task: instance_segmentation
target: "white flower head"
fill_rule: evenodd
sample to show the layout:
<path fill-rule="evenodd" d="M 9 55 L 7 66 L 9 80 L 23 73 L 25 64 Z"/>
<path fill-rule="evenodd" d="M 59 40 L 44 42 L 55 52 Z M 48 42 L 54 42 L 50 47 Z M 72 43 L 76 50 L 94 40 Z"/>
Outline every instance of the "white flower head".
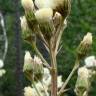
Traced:
<path fill-rule="evenodd" d="M 3 60 L 0 59 L 0 67 L 1 69 L 4 65 Z"/>
<path fill-rule="evenodd" d="M 53 12 L 54 11 L 50 8 L 41 8 L 43 9 L 38 9 L 40 10 L 36 11 L 35 15 L 38 22 L 44 22 L 52 20 Z"/>
<path fill-rule="evenodd" d="M 24 60 L 26 63 L 30 61 L 31 59 L 32 61 L 32 59 L 31 55 L 29 51 L 26 51 L 25 54 Z"/>
<path fill-rule="evenodd" d="M 34 4 L 32 0 L 21 0 L 21 3 L 23 7 L 25 10 L 26 11 L 33 10 L 34 8 Z"/>
<path fill-rule="evenodd" d="M 58 88 L 61 88 L 63 84 L 62 77 L 63 76 L 58 76 L 57 81 L 58 85 L 57 83 Z"/>
<path fill-rule="evenodd" d="M 64 0 L 35 0 L 35 5 L 39 8 L 50 8 L 54 9 L 59 6 L 61 5 L 62 6 L 64 2 Z"/>
<path fill-rule="evenodd" d="M 29 87 L 25 87 L 24 90 L 24 96 L 36 96 L 35 93 L 36 95 L 36 91 L 32 89 L 32 88 L 28 86 Z"/>
<path fill-rule="evenodd" d="M 85 61 L 85 65 L 87 68 L 96 67 L 96 61 L 95 56 L 90 56 L 86 58 Z"/>
<path fill-rule="evenodd" d="M 52 8 L 53 4 L 54 4 L 53 1 L 54 0 L 35 0 L 35 5 L 39 8 Z"/>
<path fill-rule="evenodd" d="M 20 17 L 21 25 L 22 30 L 25 31 L 29 28 L 28 27 L 27 21 L 25 16 L 21 16 L 23 17 Z"/>
<path fill-rule="evenodd" d="M 82 42 L 85 44 L 92 44 L 92 34 L 88 32 L 87 35 L 85 35 Z"/>
<path fill-rule="evenodd" d="M 80 67 L 78 70 L 78 76 L 85 78 L 88 78 L 89 76 L 89 72 L 87 68 L 85 67 Z"/>
<path fill-rule="evenodd" d="M 31 56 L 30 52 L 28 51 L 25 52 L 24 62 L 23 71 L 30 70 L 28 71 L 33 70 L 32 67 L 33 69 L 32 63 L 33 65 L 33 58 Z"/>
<path fill-rule="evenodd" d="M 50 72 L 48 68 L 44 68 L 44 73 L 43 78 L 46 80 L 50 75 L 51 77 Z"/>
<path fill-rule="evenodd" d="M 34 63 L 38 64 L 42 64 L 42 63 L 41 59 L 37 56 L 35 54 L 34 59 Z"/>

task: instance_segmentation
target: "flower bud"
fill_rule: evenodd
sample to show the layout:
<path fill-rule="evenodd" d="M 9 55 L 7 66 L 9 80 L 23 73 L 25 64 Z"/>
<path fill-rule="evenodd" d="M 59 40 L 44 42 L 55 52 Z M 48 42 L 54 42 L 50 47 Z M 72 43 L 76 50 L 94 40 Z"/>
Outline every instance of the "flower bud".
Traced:
<path fill-rule="evenodd" d="M 56 29 L 58 29 L 58 28 L 61 24 L 63 20 L 63 19 L 60 13 L 58 12 L 56 12 L 53 18 L 53 22 Z"/>
<path fill-rule="evenodd" d="M 77 54 L 79 58 L 80 59 L 84 57 L 85 55 L 86 57 L 86 55 L 89 51 L 90 48 L 92 44 L 92 34 L 91 33 L 87 33 L 87 35 L 85 35 L 83 39 L 77 49 Z"/>
<path fill-rule="evenodd" d="M 33 71 L 33 60 L 30 53 L 28 52 L 30 51 L 26 51 L 24 59 L 24 64 L 23 71 Z"/>
<path fill-rule="evenodd" d="M 24 60 L 24 64 L 23 71 L 25 72 L 26 76 L 29 80 L 33 80 L 31 79 L 38 81 L 36 80 L 41 80 L 43 75 L 43 66 L 42 62 L 40 58 L 36 56 L 34 56 L 34 59 L 33 59 L 28 51 L 27 50 L 25 56 Z"/>
<path fill-rule="evenodd" d="M 82 67 L 78 69 L 78 76 L 75 87 L 76 89 L 75 90 L 77 94 L 82 94 L 80 93 L 84 94 L 85 91 L 88 90 L 89 85 L 90 87 L 89 78 L 89 72 L 87 68 L 86 67 Z"/>
<path fill-rule="evenodd" d="M 43 67 L 43 63 L 39 57 L 35 56 L 34 57 L 34 63 L 33 67 L 34 73 L 34 78 L 37 82 L 38 79 L 41 80 L 43 76 L 44 71 Z"/>
<path fill-rule="evenodd" d="M 21 25 L 22 31 L 24 31 L 28 30 L 28 26 L 27 21 L 25 16 L 21 16 L 23 17 L 20 17 Z"/>
<path fill-rule="evenodd" d="M 21 0 L 22 6 L 23 6 L 25 10 L 25 14 L 28 25 L 29 28 L 32 29 L 33 33 L 34 31 L 34 26 L 36 25 L 36 21 L 34 13 L 34 4 L 32 0 Z"/>
<path fill-rule="evenodd" d="M 32 0 L 21 0 L 21 3 L 23 7 L 25 10 L 26 11 L 33 11 L 34 7 L 34 4 Z"/>
<path fill-rule="evenodd" d="M 26 77 L 27 77 L 28 80 L 32 81 L 34 79 L 33 76 L 33 60 L 29 52 L 30 51 L 26 51 L 25 55 L 24 60 L 23 72 L 24 72 Z"/>
<path fill-rule="evenodd" d="M 26 17 L 25 16 L 21 16 L 23 17 L 20 17 L 21 23 L 22 35 L 22 37 L 26 42 L 31 43 L 33 42 L 31 41 L 35 41 L 35 36 L 31 31 L 29 28 L 28 24 L 27 23 Z"/>
<path fill-rule="evenodd" d="M 35 15 L 37 20 L 39 24 L 40 29 L 42 33 L 43 34 L 45 39 L 48 40 L 51 38 L 53 30 L 54 30 L 53 21 L 52 23 L 53 10 L 50 8 L 41 8 L 43 9 L 38 9 L 40 10 L 36 11 Z"/>

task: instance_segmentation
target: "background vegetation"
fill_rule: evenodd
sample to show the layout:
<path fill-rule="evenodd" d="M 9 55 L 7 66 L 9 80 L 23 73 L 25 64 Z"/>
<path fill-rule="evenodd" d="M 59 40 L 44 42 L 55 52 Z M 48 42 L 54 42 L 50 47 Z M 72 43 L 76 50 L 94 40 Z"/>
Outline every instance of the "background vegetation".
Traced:
<path fill-rule="evenodd" d="M 21 15 L 23 15 L 23 10 L 20 3 L 20 0 L 0 0 L 0 11 L 2 11 L 3 15 L 4 15 L 7 33 L 9 45 L 8 51 L 5 62 L 5 68 L 7 72 L 5 76 L 2 77 L 4 78 L 0 78 L 0 96 L 21 96 L 21 95 L 23 91 L 23 87 L 29 83 L 28 81 L 27 83 L 22 73 L 23 59 L 25 49 L 26 50 L 31 50 L 31 47 L 26 44 L 21 38 L 21 36 L 19 36 L 21 31 L 18 31 L 20 28 L 18 24 L 20 22 L 18 17 Z M 93 45 L 92 50 L 90 53 L 90 55 L 94 55 L 96 56 L 96 16 L 96 0 L 72 0 L 72 9 L 68 22 L 68 26 L 64 32 L 62 38 L 62 43 L 61 41 L 62 48 L 57 58 L 58 58 L 58 66 L 59 74 L 63 74 L 63 79 L 65 80 L 66 76 L 67 77 L 71 70 L 73 66 L 75 58 L 75 50 L 78 45 L 80 41 L 87 32 L 92 32 L 93 36 Z M 73 91 L 76 78 L 76 74 L 71 80 L 68 86 L 66 87 L 71 87 L 71 91 L 69 91 L 67 92 L 68 96 L 75 96 L 74 92 Z M 96 96 L 95 87 L 96 89 L 96 83 L 95 80 L 92 84 L 92 87 L 90 92 L 90 96 Z M 40 46 L 41 50 L 42 52 L 42 48 Z M 44 56 L 48 57 L 46 55 L 46 54 Z M 84 64 L 83 60 L 82 63 L 83 64 Z M 19 49 L 19 50 L 17 49 L 18 47 Z M 19 56 L 20 58 L 17 57 Z"/>

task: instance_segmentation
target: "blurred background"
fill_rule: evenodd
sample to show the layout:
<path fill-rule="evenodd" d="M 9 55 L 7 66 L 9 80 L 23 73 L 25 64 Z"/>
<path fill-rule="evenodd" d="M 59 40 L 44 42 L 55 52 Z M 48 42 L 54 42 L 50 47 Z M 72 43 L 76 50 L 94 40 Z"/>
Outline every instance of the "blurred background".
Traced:
<path fill-rule="evenodd" d="M 8 41 L 9 45 L 8 46 L 8 50 L 6 58 L 4 62 L 5 63 L 4 67 L 6 70 L 7 71 L 5 75 L 1 78 L 0 79 L 0 96 L 23 96 L 23 88 L 29 84 L 30 84 L 26 79 L 22 71 L 23 63 L 23 59 L 25 50 L 28 50 L 32 52 L 31 46 L 30 46 L 23 41 L 21 37 L 20 21 L 19 18 L 20 16 L 24 15 L 24 11 L 21 5 L 20 0 L 0 0 L 0 10 L 2 13 L 4 17 L 5 22 L 5 26 L 7 33 Z M 70 16 L 68 19 L 68 26 L 64 32 L 62 38 L 61 42 L 62 48 L 60 52 L 57 57 L 58 63 L 58 72 L 63 75 L 63 80 L 65 80 L 71 71 L 74 64 L 75 57 L 75 53 L 76 49 L 83 37 L 87 32 L 92 32 L 93 36 L 93 41 L 92 50 L 89 55 L 95 55 L 96 57 L 96 0 L 72 0 L 72 8 Z M 67 96 L 75 96 L 74 92 L 73 91 L 76 80 L 77 73 L 72 78 L 67 87 L 72 89 L 69 90 L 71 91 L 66 92 Z M 89 93 L 89 96 L 96 96 L 96 78 L 94 82 L 92 82 L 92 87 Z M 2 42 L 0 45 L 0 49 L 1 51 L 1 47 L 5 45 Z M 44 55 L 47 59 L 47 55 L 45 51 Z M 83 65 L 84 64 L 84 60 L 80 63 Z M 43 48 L 40 47 L 42 53 Z M 0 55 L 0 58 L 2 58 L 2 55 Z M 1 28 L 0 30 L 0 35 L 1 33 Z"/>

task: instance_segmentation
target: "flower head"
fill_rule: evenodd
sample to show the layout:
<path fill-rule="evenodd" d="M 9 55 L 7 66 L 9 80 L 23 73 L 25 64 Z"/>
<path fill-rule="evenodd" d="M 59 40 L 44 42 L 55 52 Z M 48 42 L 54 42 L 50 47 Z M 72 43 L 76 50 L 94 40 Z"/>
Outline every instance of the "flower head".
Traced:
<path fill-rule="evenodd" d="M 85 91 L 88 90 L 89 86 L 90 86 L 89 79 L 90 73 L 89 75 L 89 71 L 86 67 L 82 67 L 78 69 L 78 76 L 75 87 L 75 91 L 77 95 L 81 93 L 81 94 L 84 94 Z M 84 95 L 80 95 L 82 96 Z"/>
<path fill-rule="evenodd" d="M 96 67 L 96 61 L 95 56 L 90 56 L 86 58 L 85 61 L 85 66 L 88 68 L 92 68 Z"/>
<path fill-rule="evenodd" d="M 24 96 L 38 96 L 36 91 L 34 90 L 36 89 L 34 89 L 29 86 L 27 87 L 25 87 L 24 90 Z"/>
<path fill-rule="evenodd" d="M 21 16 L 23 17 L 20 17 L 21 25 L 22 31 L 27 31 L 28 30 L 28 26 L 27 21 L 25 16 Z"/>
<path fill-rule="evenodd" d="M 42 79 L 43 73 L 43 64 L 40 58 L 36 56 L 33 57 L 35 58 L 32 58 L 29 52 L 30 51 L 26 51 L 24 59 L 24 65 L 23 70 L 25 73 L 27 78 L 28 76 L 28 80 L 29 79 L 33 79 L 37 81 L 38 78 L 38 80 Z M 31 78 L 29 78 L 29 77 L 30 77 Z"/>
<path fill-rule="evenodd" d="M 50 8 L 44 8 L 37 10 L 35 14 L 36 18 L 38 22 L 44 22 L 52 20 L 53 12 L 54 11 Z"/>
<path fill-rule="evenodd" d="M 62 77 L 63 76 L 58 76 L 57 80 L 57 84 L 58 88 L 61 88 L 63 84 Z"/>
<path fill-rule="evenodd" d="M 62 16 L 66 16 L 65 17 L 69 14 L 70 8 L 71 7 L 70 4 L 70 0 L 35 0 L 35 4 L 39 9 L 42 8 L 52 8 L 52 10 L 55 10 L 53 11 L 58 12 L 62 14 Z"/>
<path fill-rule="evenodd" d="M 82 43 L 90 45 L 91 43 L 92 45 L 92 34 L 88 32 L 84 37 Z"/>
<path fill-rule="evenodd" d="M 26 70 L 30 71 L 33 70 L 33 65 L 32 67 L 33 61 L 33 60 L 30 53 L 28 52 L 30 51 L 26 51 L 24 59 L 24 66 L 23 70 L 26 71 Z"/>
<path fill-rule="evenodd" d="M 35 4 L 39 9 L 42 8 L 52 8 L 53 4 L 53 0 L 35 0 Z"/>
<path fill-rule="evenodd" d="M 89 76 L 89 72 L 87 68 L 86 67 L 82 67 L 78 69 L 78 76 L 80 76 L 84 78 L 88 78 Z"/>
<path fill-rule="evenodd" d="M 37 56 L 35 54 L 34 59 L 34 63 L 37 64 L 42 64 L 42 63 L 41 59 Z"/>
<path fill-rule="evenodd" d="M 25 10 L 25 11 L 29 11 L 34 9 L 34 4 L 32 0 L 21 0 L 21 3 L 23 7 Z"/>
<path fill-rule="evenodd" d="M 87 33 L 87 35 L 85 35 L 83 39 L 77 49 L 77 52 L 79 59 L 83 58 L 85 55 L 86 57 L 86 55 L 89 51 L 92 44 L 92 34 L 91 33 Z"/>

